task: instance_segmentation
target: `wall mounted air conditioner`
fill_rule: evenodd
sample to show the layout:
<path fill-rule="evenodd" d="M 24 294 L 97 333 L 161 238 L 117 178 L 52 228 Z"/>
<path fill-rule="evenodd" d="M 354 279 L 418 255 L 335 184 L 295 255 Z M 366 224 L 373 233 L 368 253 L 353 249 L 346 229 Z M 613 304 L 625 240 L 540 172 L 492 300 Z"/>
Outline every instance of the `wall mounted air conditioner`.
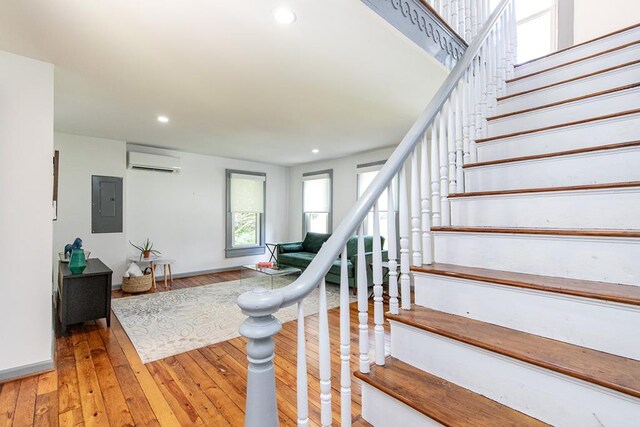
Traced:
<path fill-rule="evenodd" d="M 175 157 L 130 151 L 128 154 L 128 166 L 132 169 L 140 169 L 173 173 L 181 170 L 180 159 Z"/>

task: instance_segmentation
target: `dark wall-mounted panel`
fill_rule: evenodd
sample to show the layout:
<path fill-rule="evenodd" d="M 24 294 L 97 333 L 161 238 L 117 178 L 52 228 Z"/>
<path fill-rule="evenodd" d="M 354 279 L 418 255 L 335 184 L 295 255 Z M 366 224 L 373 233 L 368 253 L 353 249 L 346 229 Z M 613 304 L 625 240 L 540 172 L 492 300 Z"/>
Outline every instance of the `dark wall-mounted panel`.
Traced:
<path fill-rule="evenodd" d="M 361 0 L 369 7 L 406 36 L 448 68 L 452 68 L 462 56 L 467 47 L 465 41 L 443 23 L 438 15 L 419 0 Z"/>
<path fill-rule="evenodd" d="M 118 233 L 123 231 L 123 178 L 119 177 L 96 176 L 92 176 L 92 233 Z"/>

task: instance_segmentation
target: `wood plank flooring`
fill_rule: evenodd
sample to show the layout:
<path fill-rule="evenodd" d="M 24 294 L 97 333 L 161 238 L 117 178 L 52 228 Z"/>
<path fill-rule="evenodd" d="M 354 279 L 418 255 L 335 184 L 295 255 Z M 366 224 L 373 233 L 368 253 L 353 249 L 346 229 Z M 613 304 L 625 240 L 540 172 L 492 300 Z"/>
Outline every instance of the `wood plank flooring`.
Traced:
<path fill-rule="evenodd" d="M 56 370 L 43 374 L 0 384 L 0 427 L 11 426 L 175 426 L 180 425 L 243 426 L 247 369 L 245 339 L 241 337 L 146 364 L 142 362 L 117 318 L 112 314 L 111 328 L 107 328 L 104 319 L 70 327 L 68 335 L 56 338 Z M 296 426 L 296 322 L 287 322 L 276 337 L 276 378 L 281 426 Z M 320 418 L 318 356 L 318 315 L 306 316 L 309 395 L 309 411 L 312 425 L 317 426 Z M 334 422 L 339 425 L 340 415 L 339 308 L 329 311 L 332 354 L 331 358 L 333 399 L 332 404 Z M 174 280 L 173 290 L 240 279 L 239 270 Z M 357 305 L 351 304 L 351 358 L 352 372 L 358 367 Z M 352 415 L 359 425 L 369 425 L 360 418 L 361 400 L 360 381 L 352 377 Z M 121 291 L 113 291 L 113 298 L 126 297 Z M 156 292 L 166 291 L 160 281 Z M 373 340 L 373 324 L 369 335 Z"/>

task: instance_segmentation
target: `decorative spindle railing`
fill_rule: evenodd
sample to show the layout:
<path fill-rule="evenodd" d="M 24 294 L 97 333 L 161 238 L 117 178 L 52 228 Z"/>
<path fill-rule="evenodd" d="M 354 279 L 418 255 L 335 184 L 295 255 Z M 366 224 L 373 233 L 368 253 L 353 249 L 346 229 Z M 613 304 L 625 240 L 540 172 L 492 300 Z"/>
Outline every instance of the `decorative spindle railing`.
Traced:
<path fill-rule="evenodd" d="M 398 314 L 399 308 L 411 310 L 411 288 L 410 267 L 433 262 L 432 227 L 451 225 L 449 194 L 464 191 L 463 165 L 476 159 L 475 140 L 487 136 L 486 118 L 495 112 L 496 98 L 505 92 L 505 79 L 511 77 L 515 56 L 515 14 L 513 0 L 502 0 L 492 14 L 488 16 L 488 0 L 444 1 L 431 2 L 460 31 L 474 40 L 436 94 L 387 161 L 371 184 L 299 278 L 284 288 L 273 290 L 257 289 L 239 296 L 238 303 L 248 317 L 239 330 L 247 338 L 248 376 L 245 425 L 265 427 L 278 425 L 274 368 L 274 336 L 281 327 L 273 314 L 283 307 L 298 304 L 298 355 L 297 371 L 298 425 L 308 425 L 307 367 L 303 299 L 318 287 L 320 292 L 318 353 L 319 361 L 321 425 L 328 426 L 332 423 L 330 346 L 325 283 L 324 277 L 341 253 L 341 277 L 340 300 L 341 421 L 343 426 L 351 425 L 350 322 L 346 243 L 357 230 L 357 283 L 359 347 L 359 371 L 368 373 L 371 362 L 384 366 L 383 257 L 378 202 L 386 189 L 387 231 L 387 258 L 390 313 Z M 367 274 L 368 262 L 372 263 L 374 343 L 374 360 L 369 357 L 369 292 Z M 373 256 L 371 262 L 365 255 L 363 220 L 373 210 Z"/>

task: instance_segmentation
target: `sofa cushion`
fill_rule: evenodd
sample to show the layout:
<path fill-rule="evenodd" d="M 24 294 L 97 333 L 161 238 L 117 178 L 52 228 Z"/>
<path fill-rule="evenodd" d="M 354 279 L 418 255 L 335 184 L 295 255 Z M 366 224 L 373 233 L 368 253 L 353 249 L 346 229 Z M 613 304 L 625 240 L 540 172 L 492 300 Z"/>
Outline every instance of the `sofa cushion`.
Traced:
<path fill-rule="evenodd" d="M 284 243 L 278 244 L 278 250 L 279 254 L 293 252 L 304 252 L 304 248 L 302 242 L 292 242 L 290 243 Z"/>
<path fill-rule="evenodd" d="M 308 252 L 294 252 L 288 253 L 280 254 L 278 258 L 278 263 L 282 265 L 286 265 L 301 268 L 306 268 L 317 254 Z"/>
<path fill-rule="evenodd" d="M 301 268 L 303 269 L 307 268 L 316 255 L 315 253 L 303 252 L 297 252 L 295 253 L 285 253 L 280 255 L 278 259 L 279 264 Z M 336 260 L 333 264 L 328 273 L 330 273 L 339 276 L 341 273 L 341 260 Z M 348 273 L 348 277 L 354 277 L 354 269 L 351 261 L 347 261 Z"/>
<path fill-rule="evenodd" d="M 308 232 L 305 237 L 303 243 L 303 247 L 305 252 L 316 253 L 320 250 L 322 246 L 331 236 L 331 234 L 319 233 Z"/>

